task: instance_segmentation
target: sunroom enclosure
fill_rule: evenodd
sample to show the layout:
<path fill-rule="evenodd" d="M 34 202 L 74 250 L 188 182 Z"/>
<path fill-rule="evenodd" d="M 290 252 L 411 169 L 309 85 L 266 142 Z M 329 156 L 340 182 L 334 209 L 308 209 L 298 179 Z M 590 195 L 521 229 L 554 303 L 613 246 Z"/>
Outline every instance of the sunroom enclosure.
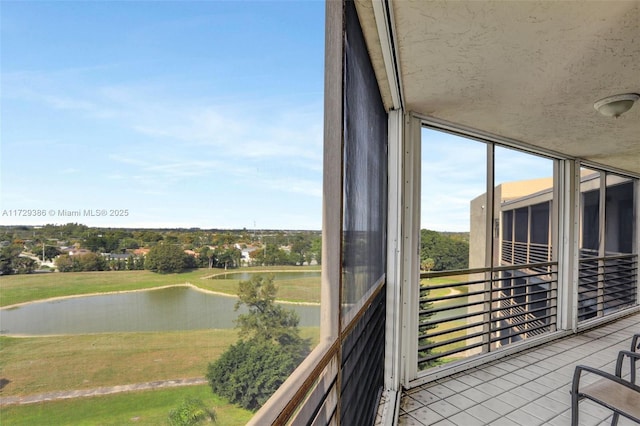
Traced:
<path fill-rule="evenodd" d="M 556 39 L 576 30 L 574 14 L 589 17 L 625 12 L 638 16 L 629 5 L 555 3 L 535 2 L 444 2 L 362 0 L 327 2 L 326 27 L 322 314 L 322 343 L 254 418 L 254 424 L 370 424 L 382 394 L 382 422 L 393 425 L 398 419 L 401 395 L 441 378 L 466 374 L 484 364 L 496 366 L 507 356 L 529 350 L 544 352 L 546 344 L 593 327 L 639 312 L 637 256 L 639 235 L 637 151 L 616 144 L 613 128 L 630 147 L 637 147 L 637 120 L 600 124 L 591 105 L 582 105 L 596 86 L 579 87 L 582 98 L 571 98 L 577 112 L 565 107 L 569 102 L 555 97 L 556 92 L 568 95 L 563 85 L 539 85 L 535 77 L 545 78 L 546 67 L 528 68 L 531 54 L 547 54 L 549 67 L 569 54 L 554 42 L 540 51 L 536 36 L 540 23 L 559 22 L 549 27 Z M 446 210 L 452 200 L 439 198 L 438 188 L 471 171 L 476 174 L 466 193 L 447 192 L 466 204 L 466 230 L 470 248 L 464 265 L 421 263 L 421 229 L 452 231 L 437 220 L 453 214 Z M 448 147 L 453 161 L 442 169 L 430 164 L 439 149 Z M 600 146 L 614 146 L 617 157 L 595 156 Z M 422 213 L 436 204 L 445 209 L 422 220 Z M 521 52 L 520 62 L 503 61 L 503 56 Z M 631 64 L 620 74 L 637 76 Z M 526 96 L 511 96 L 520 92 L 537 96 L 519 103 Z M 576 72 L 558 83 L 570 85 Z M 579 151 L 588 139 L 592 151 Z M 637 25 L 622 27 L 637 34 Z M 461 161 L 472 150 L 469 164 Z M 476 43 L 478 37 L 487 37 L 488 42 Z M 444 142 L 433 134 L 450 137 Z M 534 108 L 545 103 L 542 113 Z"/>
<path fill-rule="evenodd" d="M 430 377 L 441 377 L 443 371 L 460 366 L 479 355 L 502 351 L 512 345 L 542 337 L 552 337 L 557 330 L 575 329 L 638 305 L 637 226 L 635 208 L 637 204 L 638 179 L 601 170 L 579 168 L 574 160 L 550 157 L 512 143 L 507 145 L 468 132 L 453 136 L 457 130 L 447 127 L 445 137 L 431 130 L 421 132 L 422 160 L 421 180 L 429 189 L 422 188 L 422 204 L 428 211 L 429 195 L 440 200 L 437 185 L 447 186 L 450 203 L 454 204 L 455 195 L 464 198 L 469 193 L 466 185 L 461 194 L 452 194 L 446 181 L 458 179 L 454 165 L 431 164 L 430 157 L 442 156 L 438 148 L 430 145 L 429 138 L 443 140 L 452 152 L 472 151 L 475 165 L 481 171 L 475 181 L 486 186 L 486 192 L 468 201 L 469 241 L 468 267 L 457 269 L 442 267 L 437 271 L 421 271 L 418 287 L 416 365 L 415 380 L 421 382 Z M 536 178 L 509 181 L 499 180 L 510 162 L 526 164 L 528 159 Z M 458 155 L 450 155 L 449 162 L 461 163 L 465 175 L 476 176 Z M 558 244 L 560 231 L 560 241 L 577 240 L 577 244 Z M 430 227 L 430 215 L 420 228 Z M 572 217 L 577 219 L 577 226 L 568 226 Z M 566 172 L 580 169 L 579 176 Z M 429 175 L 431 165 L 437 176 Z M 474 144 L 483 146 L 474 153 Z M 437 265 L 438 261 L 430 261 L 427 266 Z"/>

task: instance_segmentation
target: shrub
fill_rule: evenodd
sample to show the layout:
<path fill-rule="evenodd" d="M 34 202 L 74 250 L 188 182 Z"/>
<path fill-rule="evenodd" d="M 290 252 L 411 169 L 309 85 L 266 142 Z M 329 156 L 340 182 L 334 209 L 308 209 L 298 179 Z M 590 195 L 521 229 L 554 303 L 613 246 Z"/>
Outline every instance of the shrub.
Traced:
<path fill-rule="evenodd" d="M 208 409 L 202 400 L 193 398 L 185 398 L 178 408 L 171 410 L 169 414 L 169 424 L 172 426 L 187 426 L 196 425 L 208 420 L 215 421 L 216 415 L 214 410 Z"/>
<path fill-rule="evenodd" d="M 213 393 L 226 398 L 232 403 L 236 403 L 249 410 L 258 410 L 266 401 L 283 383 L 302 360 L 304 356 L 297 346 L 288 346 L 261 339 L 252 339 L 247 341 L 240 341 L 229 348 L 218 360 L 209 364 L 207 377 Z"/>

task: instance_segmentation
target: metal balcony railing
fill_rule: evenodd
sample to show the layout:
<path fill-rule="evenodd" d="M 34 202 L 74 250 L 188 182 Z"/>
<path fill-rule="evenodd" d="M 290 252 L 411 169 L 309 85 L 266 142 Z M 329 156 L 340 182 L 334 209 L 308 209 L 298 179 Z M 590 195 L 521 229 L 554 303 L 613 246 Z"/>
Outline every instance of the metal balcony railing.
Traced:
<path fill-rule="evenodd" d="M 513 264 L 513 242 L 509 240 L 502 240 L 501 259 L 503 263 L 509 264 Z"/>
<path fill-rule="evenodd" d="M 546 244 L 520 242 L 508 240 L 501 240 L 501 262 L 504 264 L 523 264 L 546 263 L 552 261 L 552 249 L 550 245 Z M 544 267 L 548 269 L 538 268 L 537 270 L 541 272 L 545 270 L 550 273 L 549 267 Z"/>
<path fill-rule="evenodd" d="M 506 345 L 538 335 L 555 331 L 557 308 L 557 262 L 547 262 L 504 267 L 484 268 L 460 271 L 421 273 L 421 279 L 418 340 L 418 366 L 423 369 L 478 354 L 496 350 Z"/>
<path fill-rule="evenodd" d="M 627 254 L 609 253 L 603 257 L 599 257 L 595 251 L 584 249 L 580 251 L 579 270 L 578 303 L 578 321 L 584 321 L 592 318 L 605 316 L 637 304 L 637 254 Z"/>
<path fill-rule="evenodd" d="M 529 254 L 528 263 L 543 263 L 551 261 L 551 256 L 552 254 L 550 246 L 546 244 L 542 244 L 530 243 L 529 246 Z"/>
<path fill-rule="evenodd" d="M 521 242 L 513 242 L 513 249 L 514 251 L 512 264 L 528 264 L 528 258 L 529 260 L 528 251 L 528 244 Z"/>

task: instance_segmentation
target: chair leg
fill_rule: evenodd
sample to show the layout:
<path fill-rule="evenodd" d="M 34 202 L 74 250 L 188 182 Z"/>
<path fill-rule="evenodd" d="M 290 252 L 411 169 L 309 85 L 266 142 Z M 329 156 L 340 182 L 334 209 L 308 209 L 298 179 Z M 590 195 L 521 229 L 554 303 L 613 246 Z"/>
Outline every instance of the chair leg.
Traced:
<path fill-rule="evenodd" d="M 619 414 L 618 413 L 614 413 L 612 419 L 611 426 L 617 426 L 619 418 Z"/>
<path fill-rule="evenodd" d="M 579 399 L 577 394 L 576 393 L 572 393 L 571 398 L 572 401 L 571 406 L 571 426 L 578 426 L 578 405 Z"/>

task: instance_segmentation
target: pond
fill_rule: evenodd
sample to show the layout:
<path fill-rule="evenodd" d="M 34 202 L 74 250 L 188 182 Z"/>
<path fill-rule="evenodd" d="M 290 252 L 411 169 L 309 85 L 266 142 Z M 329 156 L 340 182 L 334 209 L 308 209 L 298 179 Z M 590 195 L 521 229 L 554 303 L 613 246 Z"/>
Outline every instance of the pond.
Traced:
<path fill-rule="evenodd" d="M 203 292 L 190 287 L 178 286 L 159 289 L 113 294 L 96 295 L 37 302 L 11 308 L 0 309 L 0 335 L 42 335 L 75 334 L 114 332 L 138 332 L 233 328 L 235 317 L 246 310 L 233 311 L 237 298 Z M 286 308 L 295 310 L 300 318 L 300 326 L 319 326 L 320 306 L 291 304 L 282 304 Z"/>
<path fill-rule="evenodd" d="M 320 271 L 293 271 L 289 272 L 285 271 L 274 271 L 272 274 L 278 282 L 284 280 L 288 280 L 304 278 L 313 278 L 322 276 Z M 264 271 L 254 272 L 243 271 L 241 272 L 230 272 L 218 274 L 211 276 L 210 279 L 230 279 L 242 281 L 250 280 L 252 276 L 258 273 L 263 275 L 267 275 L 270 273 Z"/>

